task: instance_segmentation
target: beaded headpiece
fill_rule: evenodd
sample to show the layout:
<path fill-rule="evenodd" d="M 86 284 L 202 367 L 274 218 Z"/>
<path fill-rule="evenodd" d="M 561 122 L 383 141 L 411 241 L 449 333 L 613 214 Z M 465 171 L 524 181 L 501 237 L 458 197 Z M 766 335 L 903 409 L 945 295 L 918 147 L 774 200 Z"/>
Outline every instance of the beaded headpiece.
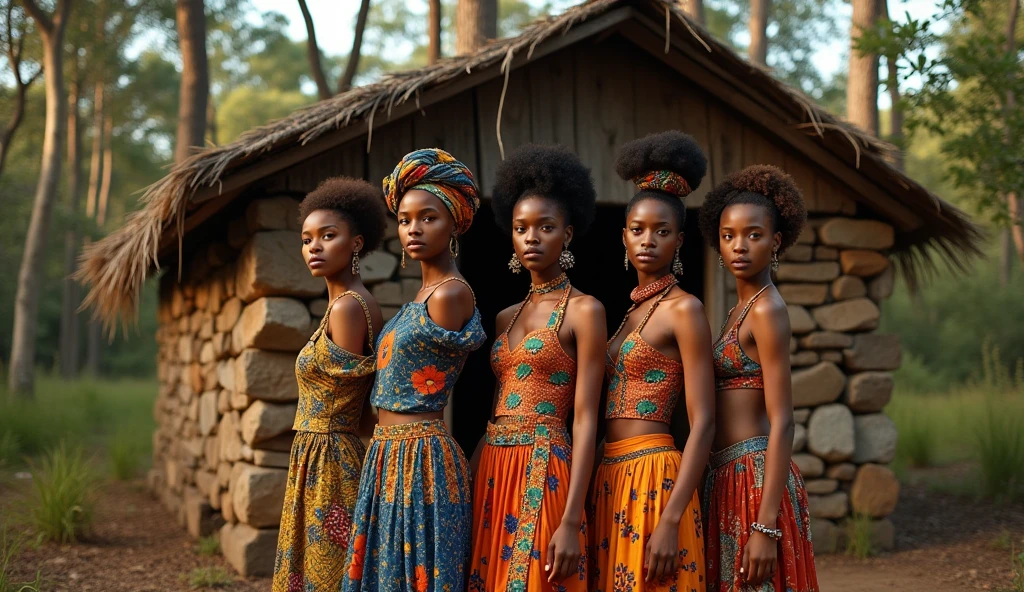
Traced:
<path fill-rule="evenodd" d="M 641 191 L 646 190 L 656 190 L 675 195 L 680 198 L 684 198 L 691 193 L 691 189 L 687 181 L 679 174 L 669 170 L 654 170 L 633 178 L 632 181 Z"/>

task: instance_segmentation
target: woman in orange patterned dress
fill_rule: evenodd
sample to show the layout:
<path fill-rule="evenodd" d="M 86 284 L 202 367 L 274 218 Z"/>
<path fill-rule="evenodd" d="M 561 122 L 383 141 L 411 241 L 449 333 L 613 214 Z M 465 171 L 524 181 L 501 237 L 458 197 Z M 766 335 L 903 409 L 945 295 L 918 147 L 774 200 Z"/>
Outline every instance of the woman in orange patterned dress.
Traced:
<path fill-rule="evenodd" d="M 375 360 L 373 354 L 374 327 L 382 326 L 381 310 L 359 277 L 359 255 L 377 248 L 385 231 L 385 215 L 376 190 L 365 181 L 345 178 L 327 179 L 300 203 L 302 254 L 313 276 L 325 278 L 330 303 L 319 326 L 299 354 L 296 363 L 299 398 L 293 430 L 297 431 L 292 447 L 272 588 L 274 592 L 300 592 L 337 591 L 349 559 L 349 544 L 360 471 L 365 448 L 357 434 L 366 398 L 374 380 Z"/>
<path fill-rule="evenodd" d="M 531 277 L 531 287 L 523 303 L 500 312 L 495 325 L 506 329 L 493 343 L 491 362 L 497 378 L 494 420 L 488 424 L 486 435 L 475 456 L 473 549 L 468 586 L 469 591 L 587 591 L 586 576 L 584 502 L 593 459 L 606 330 L 603 305 L 572 287 L 565 273 L 575 261 L 568 247 L 575 233 L 583 233 L 595 217 L 595 194 L 590 174 L 575 155 L 560 147 L 527 145 L 515 150 L 498 170 L 493 202 L 497 224 L 512 233 L 514 253 L 509 266 L 516 274 L 526 268 Z M 570 411 L 574 412 L 571 445 L 566 423 Z"/>
<path fill-rule="evenodd" d="M 646 137 L 623 145 L 616 164 L 618 175 L 635 183 L 639 190 L 628 204 L 622 238 L 626 249 L 626 266 L 635 266 L 639 284 L 630 295 L 634 302 L 608 346 L 607 433 L 603 456 L 592 487 L 591 520 L 592 589 L 605 592 L 684 591 L 704 590 L 704 545 L 697 490 L 711 447 L 714 431 L 714 400 L 710 329 L 700 300 L 678 287 L 676 276 L 685 272 L 678 255 L 684 241 L 685 197 L 700 184 L 706 169 L 706 157 L 691 136 L 672 131 Z M 685 404 L 690 430 L 682 451 L 676 449 L 670 427 L 677 403 L 685 385 Z"/>
<path fill-rule="evenodd" d="M 800 192 L 791 177 L 774 166 L 756 165 L 733 174 L 708 194 L 700 212 L 700 228 L 712 247 L 720 253 L 719 263 L 735 276 L 739 306 L 730 311 L 714 349 L 717 430 L 703 494 L 706 521 L 708 589 L 716 592 L 757 591 L 817 592 L 818 588 L 814 563 L 806 492 L 799 471 L 791 459 L 794 427 L 790 357 L 791 332 L 786 304 L 772 282 L 771 272 L 778 264 L 778 256 L 797 241 L 807 216 Z"/>

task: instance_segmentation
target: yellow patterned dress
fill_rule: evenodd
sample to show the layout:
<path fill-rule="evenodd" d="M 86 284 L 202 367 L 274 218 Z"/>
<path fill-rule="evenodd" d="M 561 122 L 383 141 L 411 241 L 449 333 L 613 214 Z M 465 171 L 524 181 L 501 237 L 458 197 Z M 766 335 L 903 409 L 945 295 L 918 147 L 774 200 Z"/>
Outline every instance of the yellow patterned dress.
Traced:
<path fill-rule="evenodd" d="M 350 534 L 365 448 L 356 433 L 365 399 L 373 383 L 375 370 L 375 355 L 357 355 L 336 345 L 325 333 L 330 310 L 338 299 L 349 295 L 358 300 L 366 315 L 369 343 L 373 344 L 373 333 L 367 304 L 357 293 L 349 291 L 335 299 L 316 330 L 298 356 L 296 364 L 299 398 L 293 430 L 297 431 L 292 448 L 272 586 L 273 592 L 312 592 L 337 590 L 348 566 Z"/>

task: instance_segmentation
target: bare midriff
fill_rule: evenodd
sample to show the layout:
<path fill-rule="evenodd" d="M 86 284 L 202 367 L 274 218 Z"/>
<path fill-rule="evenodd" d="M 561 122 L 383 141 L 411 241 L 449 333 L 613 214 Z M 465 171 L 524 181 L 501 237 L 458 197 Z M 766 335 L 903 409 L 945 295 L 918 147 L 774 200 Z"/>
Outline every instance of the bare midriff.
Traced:
<path fill-rule="evenodd" d="M 608 442 L 614 442 L 630 438 L 647 435 L 670 434 L 670 425 L 663 422 L 640 419 L 621 418 L 619 419 L 612 419 L 607 421 L 607 430 L 605 440 Z"/>
<path fill-rule="evenodd" d="M 442 411 L 423 413 L 402 413 L 378 409 L 378 425 L 384 426 L 405 424 L 431 420 L 443 419 L 444 413 Z"/>
<path fill-rule="evenodd" d="M 769 436 L 770 426 L 764 400 L 764 391 L 760 389 L 731 389 L 716 391 L 716 428 L 713 450 L 720 450 L 738 442 L 759 436 Z"/>

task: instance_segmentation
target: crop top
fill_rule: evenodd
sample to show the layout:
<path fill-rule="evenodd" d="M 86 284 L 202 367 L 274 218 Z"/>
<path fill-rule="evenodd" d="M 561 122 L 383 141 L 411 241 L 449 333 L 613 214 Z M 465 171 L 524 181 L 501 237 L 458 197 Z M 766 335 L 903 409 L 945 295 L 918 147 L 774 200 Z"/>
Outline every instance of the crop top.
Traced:
<path fill-rule="evenodd" d="M 734 309 L 730 310 L 723 325 L 718 341 L 713 346 L 713 362 L 715 374 L 716 391 L 734 389 L 764 389 L 764 384 L 761 366 L 744 352 L 741 346 L 739 338 L 739 328 L 755 302 L 768 287 L 767 284 L 750 299 L 729 331 L 725 331 L 729 319 Z"/>

